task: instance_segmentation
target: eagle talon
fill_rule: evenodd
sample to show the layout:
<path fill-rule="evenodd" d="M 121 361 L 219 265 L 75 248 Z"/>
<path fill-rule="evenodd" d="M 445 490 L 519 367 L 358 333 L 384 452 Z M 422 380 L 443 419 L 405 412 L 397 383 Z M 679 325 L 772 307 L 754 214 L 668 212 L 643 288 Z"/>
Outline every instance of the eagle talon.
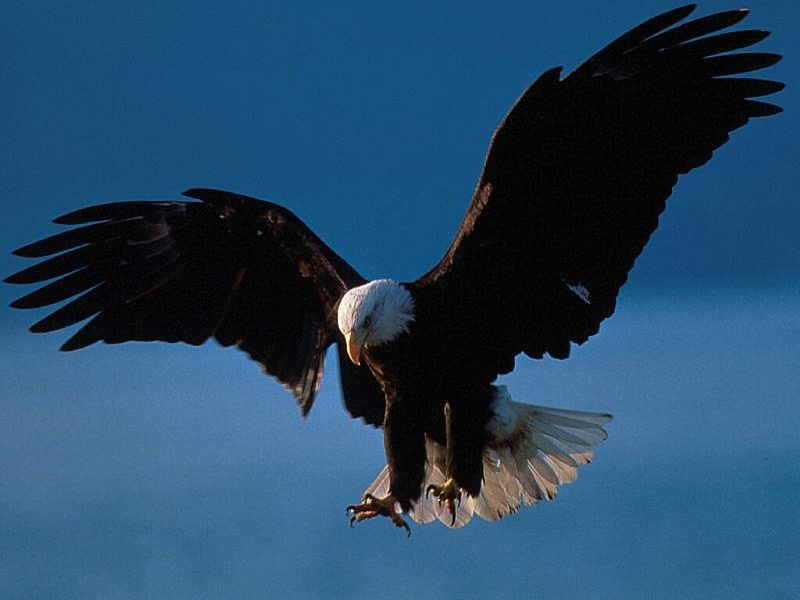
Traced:
<path fill-rule="evenodd" d="M 396 501 L 392 495 L 388 495 L 383 498 L 377 498 L 373 495 L 368 493 L 364 495 L 361 503 L 356 505 L 350 505 L 346 507 L 346 513 L 351 514 L 350 522 L 350 526 L 353 527 L 355 523 L 378 516 L 384 516 L 389 517 L 394 525 L 399 528 L 404 528 L 409 538 L 411 534 L 410 526 L 399 516 L 394 507 Z"/>
<path fill-rule="evenodd" d="M 444 506 L 451 516 L 451 526 L 455 525 L 457 507 L 460 507 L 462 494 L 460 488 L 452 477 L 439 486 L 432 484 L 427 487 L 425 493 L 426 499 L 431 492 L 437 500 L 439 507 Z"/>

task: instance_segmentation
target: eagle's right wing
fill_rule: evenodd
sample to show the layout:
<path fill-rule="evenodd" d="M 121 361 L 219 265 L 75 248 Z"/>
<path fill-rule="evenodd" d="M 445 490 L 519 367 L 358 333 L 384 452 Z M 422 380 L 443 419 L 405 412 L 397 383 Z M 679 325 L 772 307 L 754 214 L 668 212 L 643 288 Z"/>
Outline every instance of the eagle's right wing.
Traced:
<path fill-rule="evenodd" d="M 30 328 L 37 333 L 65 328 L 91 317 L 62 347 L 63 351 L 79 349 L 101 340 L 107 343 L 156 340 L 200 345 L 212 336 L 223 346 L 237 346 L 289 389 L 306 415 L 320 385 L 325 351 L 334 342 L 342 342 L 335 320 L 338 301 L 348 288 L 364 283 L 364 279 L 315 235 L 299 218 L 283 207 L 242 195 L 210 189 L 191 189 L 184 194 L 203 202 L 119 202 L 88 207 L 57 218 L 55 223 L 79 226 L 18 249 L 14 254 L 29 258 L 51 257 L 5 279 L 10 283 L 27 284 L 55 280 L 11 303 L 15 308 L 38 308 L 70 300 Z M 349 369 L 341 381 L 352 413 L 374 423 L 378 412 L 382 420 L 383 396 L 367 370 Z"/>

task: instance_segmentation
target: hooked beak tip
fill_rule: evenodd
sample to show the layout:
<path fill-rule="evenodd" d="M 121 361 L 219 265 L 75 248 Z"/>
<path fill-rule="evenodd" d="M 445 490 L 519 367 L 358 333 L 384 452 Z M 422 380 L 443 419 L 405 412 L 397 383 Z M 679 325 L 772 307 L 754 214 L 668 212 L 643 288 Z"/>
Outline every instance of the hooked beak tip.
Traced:
<path fill-rule="evenodd" d="M 350 333 L 345 334 L 346 345 L 348 357 L 350 358 L 351 362 L 358 366 L 361 364 L 361 351 L 362 347 L 359 341 Z"/>

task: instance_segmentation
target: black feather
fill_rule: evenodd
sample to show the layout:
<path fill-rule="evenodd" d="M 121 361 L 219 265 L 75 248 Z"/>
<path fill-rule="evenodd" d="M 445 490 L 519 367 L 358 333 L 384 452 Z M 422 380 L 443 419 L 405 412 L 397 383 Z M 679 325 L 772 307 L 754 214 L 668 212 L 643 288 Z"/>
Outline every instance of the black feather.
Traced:
<path fill-rule="evenodd" d="M 737 54 L 718 56 L 708 58 L 705 62 L 705 71 L 708 76 L 713 77 L 717 77 L 740 74 L 754 71 L 769 67 L 777 63 L 782 58 L 780 55 L 769 53 L 740 53 Z"/>
<path fill-rule="evenodd" d="M 107 256 L 116 252 L 123 242 L 118 238 L 108 242 L 82 246 L 55 256 L 34 265 L 5 278 L 4 282 L 16 284 L 27 284 L 40 282 L 60 276 L 85 267 L 96 262 L 102 262 Z"/>
<path fill-rule="evenodd" d="M 72 225 L 100 221 L 112 220 L 116 221 L 139 217 L 152 221 L 159 220 L 166 210 L 180 210 L 182 204 L 174 202 L 159 202 L 123 201 L 90 206 L 71 212 L 54 219 L 53 223 L 68 225 Z"/>
<path fill-rule="evenodd" d="M 142 217 L 130 217 L 123 220 L 93 224 L 63 232 L 33 243 L 13 251 L 16 256 L 27 258 L 36 258 L 58 253 L 84 244 L 102 242 L 120 237 L 130 230 L 131 224 L 139 222 Z"/>

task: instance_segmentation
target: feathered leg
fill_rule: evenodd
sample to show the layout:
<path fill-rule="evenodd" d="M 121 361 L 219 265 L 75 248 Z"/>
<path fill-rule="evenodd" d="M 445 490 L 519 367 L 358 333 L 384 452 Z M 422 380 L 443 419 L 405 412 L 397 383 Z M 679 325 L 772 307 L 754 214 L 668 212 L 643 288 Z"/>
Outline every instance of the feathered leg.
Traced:
<path fill-rule="evenodd" d="M 447 509 L 451 516 L 451 525 L 455 523 L 457 506 L 461 500 L 462 492 L 476 498 L 480 492 L 483 475 L 483 450 L 486 439 L 485 425 L 490 415 L 484 403 L 477 401 L 471 402 L 469 397 L 463 396 L 457 405 L 446 403 L 444 409 L 446 436 L 447 480 L 441 485 L 429 485 L 426 490 L 426 494 L 431 493 Z"/>
<path fill-rule="evenodd" d="M 426 457 L 425 438 L 420 419 L 401 402 L 396 401 L 388 404 L 384 425 L 384 440 L 390 479 L 389 494 L 381 499 L 367 493 L 361 504 L 348 506 L 346 510 L 352 514 L 351 524 L 377 516 L 389 516 L 396 527 L 404 527 L 410 534 L 410 529 L 406 522 L 399 516 L 396 505 L 404 512 L 408 512 L 419 496 L 425 474 L 425 463 Z"/>

